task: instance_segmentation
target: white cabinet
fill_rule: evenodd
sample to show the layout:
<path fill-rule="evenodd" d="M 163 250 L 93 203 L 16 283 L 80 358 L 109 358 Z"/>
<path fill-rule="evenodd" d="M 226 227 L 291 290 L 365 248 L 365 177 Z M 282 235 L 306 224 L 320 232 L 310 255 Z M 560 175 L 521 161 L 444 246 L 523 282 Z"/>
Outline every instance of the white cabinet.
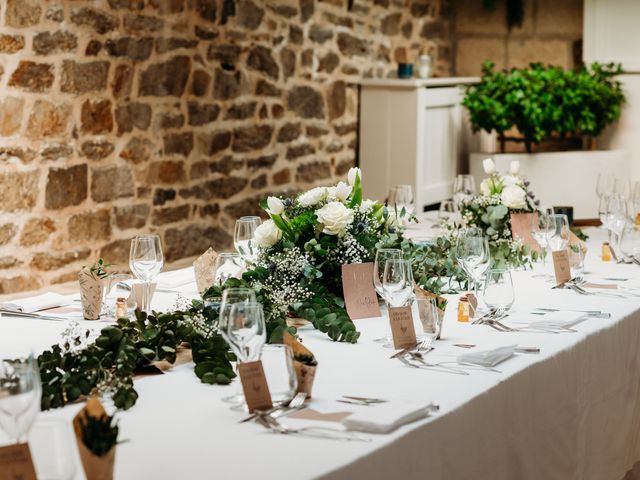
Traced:
<path fill-rule="evenodd" d="M 421 212 L 427 206 L 451 197 L 453 182 L 463 150 L 463 145 L 467 136 L 461 103 L 463 95 L 462 85 L 477 82 L 476 77 L 411 80 L 396 79 L 364 80 L 361 84 L 359 149 L 359 164 L 363 171 L 364 196 L 383 201 L 392 185 L 411 184 L 414 188 L 417 211 Z"/>

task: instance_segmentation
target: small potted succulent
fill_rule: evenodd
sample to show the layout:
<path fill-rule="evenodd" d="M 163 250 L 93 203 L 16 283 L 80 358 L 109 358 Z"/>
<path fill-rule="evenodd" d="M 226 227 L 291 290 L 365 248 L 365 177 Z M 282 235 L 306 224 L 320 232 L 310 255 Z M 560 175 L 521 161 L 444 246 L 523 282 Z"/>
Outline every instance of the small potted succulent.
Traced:
<path fill-rule="evenodd" d="M 101 258 L 92 265 L 83 267 L 79 274 L 79 281 L 81 293 L 81 300 L 84 318 L 87 320 L 95 320 L 99 319 L 101 311 L 105 288 L 105 281 L 112 275 L 108 270 L 111 265 L 106 263 Z"/>
<path fill-rule="evenodd" d="M 112 480 L 114 466 L 116 446 L 118 442 L 119 427 L 114 421 L 114 417 L 107 414 L 97 397 L 91 397 L 84 408 L 76 416 L 74 420 L 74 428 L 76 435 L 76 439 L 81 459 L 87 480 Z"/>

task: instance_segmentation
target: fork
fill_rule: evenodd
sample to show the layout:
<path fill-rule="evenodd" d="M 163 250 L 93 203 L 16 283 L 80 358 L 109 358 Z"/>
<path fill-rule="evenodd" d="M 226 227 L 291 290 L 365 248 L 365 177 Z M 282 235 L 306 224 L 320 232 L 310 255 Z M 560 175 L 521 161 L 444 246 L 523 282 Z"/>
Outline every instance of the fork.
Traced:
<path fill-rule="evenodd" d="M 280 405 L 260 413 L 269 416 L 273 418 L 278 418 L 283 415 L 287 414 L 295 410 L 298 410 L 304 403 L 307 397 L 307 393 L 301 392 L 296 394 L 292 400 L 286 405 Z M 244 423 L 253 419 L 259 415 L 258 411 L 240 421 L 239 423 Z"/>
<path fill-rule="evenodd" d="M 285 434 L 295 434 L 304 435 L 312 437 L 330 439 L 344 441 L 352 441 L 371 442 L 370 438 L 361 436 L 353 432 L 349 432 L 344 430 L 334 429 L 328 427 L 310 426 L 298 428 L 290 428 L 282 425 L 275 419 L 269 415 L 258 414 L 257 419 L 258 423 L 274 433 Z"/>
<path fill-rule="evenodd" d="M 436 372 L 457 374 L 458 375 L 469 375 L 469 373 L 461 369 L 457 369 L 452 367 L 448 367 L 439 363 L 429 363 L 418 357 L 411 354 L 412 359 L 419 363 L 419 365 L 411 362 L 405 357 L 397 357 L 401 362 L 410 367 L 415 368 L 435 371 Z"/>

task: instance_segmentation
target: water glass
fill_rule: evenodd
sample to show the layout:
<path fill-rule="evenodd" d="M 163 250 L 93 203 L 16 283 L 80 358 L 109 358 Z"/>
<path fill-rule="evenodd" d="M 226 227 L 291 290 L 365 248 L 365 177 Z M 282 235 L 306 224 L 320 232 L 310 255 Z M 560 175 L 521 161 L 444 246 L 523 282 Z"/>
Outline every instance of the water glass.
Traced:
<path fill-rule="evenodd" d="M 636 229 L 634 225 L 628 224 L 623 231 L 620 243 L 620 251 L 625 259 L 633 258 L 640 259 L 640 230 Z"/>
<path fill-rule="evenodd" d="M 254 247 L 253 242 L 255 231 L 261 224 L 261 218 L 254 216 L 246 216 L 239 218 L 236 222 L 234 232 L 234 245 L 237 251 L 245 263 L 254 263 L 257 257 L 258 250 Z"/>
<path fill-rule="evenodd" d="M 163 254 L 159 235 L 139 235 L 134 238 L 131 243 L 129 264 L 132 272 L 138 279 L 145 283 L 143 291 L 141 310 L 146 312 L 150 311 L 151 294 L 150 290 L 152 280 L 161 272 L 163 265 Z"/>
<path fill-rule="evenodd" d="M 568 250 L 569 261 L 571 278 L 574 279 L 581 280 L 584 276 L 584 260 L 585 258 L 584 253 L 580 245 L 569 245 Z"/>
<path fill-rule="evenodd" d="M 261 358 L 265 375 L 274 406 L 288 403 L 294 396 L 297 389 L 297 378 L 295 370 L 292 351 L 289 346 L 282 344 L 275 344 L 271 345 L 265 345 L 262 351 Z"/>
<path fill-rule="evenodd" d="M 214 280 L 214 284 L 221 287 L 229 278 L 236 277 L 242 268 L 242 261 L 241 256 L 237 253 L 228 253 L 224 252 L 219 254 L 215 261 Z"/>
<path fill-rule="evenodd" d="M 416 297 L 413 307 L 412 312 L 417 339 L 420 341 L 427 339 L 430 343 L 437 339 L 440 335 L 443 320 L 439 313 L 437 306 L 437 302 L 435 298 L 421 297 Z"/>
<path fill-rule="evenodd" d="M 614 189 L 615 178 L 612 173 L 603 172 L 599 174 L 597 179 L 596 192 L 599 198 L 607 197 L 613 193 Z"/>
<path fill-rule="evenodd" d="M 453 200 L 457 209 L 461 202 L 466 199 L 471 197 L 476 191 L 475 184 L 475 180 L 473 176 L 469 174 L 458 174 L 454 182 L 453 193 Z"/>
<path fill-rule="evenodd" d="M 484 303 L 493 311 L 498 314 L 502 314 L 508 312 L 513 304 L 515 299 L 514 288 L 510 271 L 505 269 L 492 269 L 487 272 L 485 279 L 483 297 Z"/>
<path fill-rule="evenodd" d="M 388 205 L 397 210 L 399 215 L 404 209 L 407 214 L 412 214 L 414 209 L 413 204 L 413 189 L 411 185 L 397 185 L 390 190 L 388 198 Z"/>
<path fill-rule="evenodd" d="M 256 302 L 255 290 L 243 287 L 235 287 L 233 288 L 228 288 L 223 291 L 219 309 L 219 317 L 218 322 L 220 327 L 227 324 L 229 320 L 229 314 L 232 306 L 237 303 L 243 303 Z"/>
<path fill-rule="evenodd" d="M 71 423 L 64 418 L 48 418 L 36 420 L 29 435 L 29 444 L 32 455 L 38 480 L 70 480 L 74 478 L 76 471 L 75 438 L 72 434 Z"/>
<path fill-rule="evenodd" d="M 440 204 L 438 212 L 438 218 L 442 224 L 447 222 L 456 216 L 456 210 L 454 202 L 451 200 L 443 200 Z"/>
<path fill-rule="evenodd" d="M 31 354 L 28 358 L 0 360 L 0 428 L 6 433 L 13 443 L 18 443 L 24 440 L 40 410 L 42 391 L 38 366 L 35 358 Z"/>
<path fill-rule="evenodd" d="M 383 285 L 384 297 L 390 306 L 396 308 L 406 305 L 413 296 L 413 279 L 410 260 L 394 259 L 386 259 L 383 277 Z"/>
<path fill-rule="evenodd" d="M 133 276 L 129 274 L 111 274 L 108 278 L 101 314 L 108 318 L 115 318 L 116 314 L 116 304 L 119 299 L 124 299 L 127 314 L 130 319 L 136 309 L 135 296 L 132 294 L 133 290 Z"/>

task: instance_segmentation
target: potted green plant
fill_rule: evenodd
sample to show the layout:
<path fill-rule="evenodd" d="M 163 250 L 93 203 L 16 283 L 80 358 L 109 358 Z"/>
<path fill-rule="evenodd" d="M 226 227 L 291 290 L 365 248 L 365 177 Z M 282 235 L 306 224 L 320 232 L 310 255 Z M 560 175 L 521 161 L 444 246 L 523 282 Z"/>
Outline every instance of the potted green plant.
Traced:
<path fill-rule="evenodd" d="M 84 318 L 88 320 L 97 320 L 100 316 L 105 288 L 105 281 L 112 275 L 108 270 L 111 265 L 104 262 L 103 259 L 100 259 L 92 265 L 83 267 L 79 274 L 79 280 L 81 295 L 81 301 Z"/>
<path fill-rule="evenodd" d="M 478 182 L 483 178 L 482 160 L 490 156 L 499 170 L 507 170 L 512 161 L 517 160 L 521 167 L 521 173 L 530 180 L 543 204 L 552 205 L 574 205 L 576 218 L 593 218 L 597 216 L 597 200 L 593 193 L 598 173 L 610 169 L 626 172 L 629 167 L 627 154 L 623 151 L 604 151 L 595 149 L 595 138 L 619 118 L 625 98 L 620 82 L 615 78 L 623 71 L 619 64 L 594 64 L 573 70 L 533 63 L 527 68 L 513 69 L 508 72 L 496 71 L 490 61 L 483 65 L 481 81 L 466 88 L 463 104 L 467 111 L 473 131 L 491 135 L 494 140 L 485 141 L 484 152 L 471 154 L 470 170 Z M 578 191 L 569 187 L 570 181 L 578 178 L 585 187 Z"/>

